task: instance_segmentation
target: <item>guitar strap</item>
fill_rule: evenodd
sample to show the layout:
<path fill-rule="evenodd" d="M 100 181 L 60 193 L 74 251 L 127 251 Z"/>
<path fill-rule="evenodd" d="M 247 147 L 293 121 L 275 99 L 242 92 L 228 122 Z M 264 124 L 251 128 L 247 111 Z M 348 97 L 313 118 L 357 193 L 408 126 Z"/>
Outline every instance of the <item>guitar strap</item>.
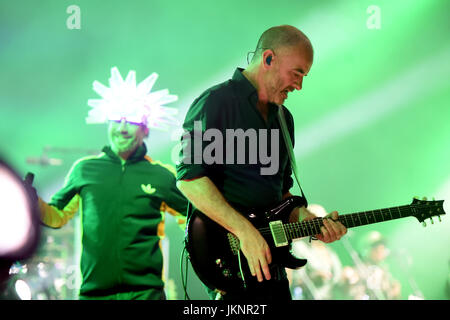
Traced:
<path fill-rule="evenodd" d="M 278 118 L 280 125 L 283 137 L 287 151 L 291 166 L 291 168 L 298 186 L 300 190 L 302 197 L 307 201 L 302 189 L 299 181 L 296 162 L 293 150 L 293 147 L 289 132 L 287 127 L 283 106 L 279 105 L 278 106 Z"/>

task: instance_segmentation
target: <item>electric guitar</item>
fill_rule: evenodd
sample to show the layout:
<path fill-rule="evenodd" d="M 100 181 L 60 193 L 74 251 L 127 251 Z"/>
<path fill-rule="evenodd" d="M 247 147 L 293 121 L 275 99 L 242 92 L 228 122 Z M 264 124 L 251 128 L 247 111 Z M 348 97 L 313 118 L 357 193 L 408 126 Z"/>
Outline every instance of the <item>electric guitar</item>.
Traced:
<path fill-rule="evenodd" d="M 192 266 L 200 280 L 210 288 L 226 292 L 241 290 L 253 281 L 246 259 L 241 251 L 238 238 L 202 213 L 196 210 L 189 219 L 186 232 L 186 246 Z M 292 240 L 322 233 L 319 227 L 323 226 L 323 219 L 318 217 L 308 221 L 289 223 L 289 216 L 294 208 L 303 206 L 305 203 L 303 197 L 293 196 L 285 199 L 274 207 L 262 212 L 249 211 L 245 216 L 259 231 L 270 247 L 272 258 L 272 264 L 277 264 L 287 268 L 296 269 L 305 265 L 308 260 L 296 258 L 290 251 Z M 346 228 L 350 228 L 413 216 L 426 226 L 425 220 L 436 216 L 441 220 L 440 216 L 445 214 L 443 207 L 444 200 L 436 201 L 419 200 L 415 198 L 411 204 L 407 205 L 349 214 L 339 215 L 338 219 Z"/>

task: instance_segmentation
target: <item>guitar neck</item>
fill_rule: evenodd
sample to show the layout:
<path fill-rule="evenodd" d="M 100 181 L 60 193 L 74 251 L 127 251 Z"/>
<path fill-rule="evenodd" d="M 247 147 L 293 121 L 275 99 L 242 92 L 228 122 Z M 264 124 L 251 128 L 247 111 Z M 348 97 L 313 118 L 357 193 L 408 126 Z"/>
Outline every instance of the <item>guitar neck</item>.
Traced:
<path fill-rule="evenodd" d="M 368 211 L 349 214 L 339 215 L 338 219 L 346 228 L 350 228 L 392 220 L 412 216 L 414 208 L 410 205 Z M 321 233 L 320 229 L 323 224 L 323 218 L 316 218 L 307 221 L 284 224 L 284 229 L 289 240 L 316 235 Z"/>

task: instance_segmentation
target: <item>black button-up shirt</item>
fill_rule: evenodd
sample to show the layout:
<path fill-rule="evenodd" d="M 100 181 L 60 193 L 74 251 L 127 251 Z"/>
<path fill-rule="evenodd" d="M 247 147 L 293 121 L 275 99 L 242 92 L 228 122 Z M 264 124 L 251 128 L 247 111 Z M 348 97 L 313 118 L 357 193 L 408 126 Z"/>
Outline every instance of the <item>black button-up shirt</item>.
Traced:
<path fill-rule="evenodd" d="M 258 97 L 257 90 L 242 73 L 242 69 L 238 68 L 231 79 L 208 89 L 195 100 L 188 111 L 183 126 L 185 133 L 183 140 L 180 162 L 177 166 L 177 180 L 191 180 L 205 176 L 209 177 L 230 204 L 238 210 L 244 210 L 248 208 L 266 208 L 275 204 L 281 200 L 283 194 L 289 191 L 293 184 L 291 176 L 291 169 L 281 129 L 277 117 L 278 106 L 270 103 L 267 122 L 263 117 L 257 106 Z M 238 156 L 242 148 L 238 148 L 237 141 L 227 137 L 227 129 L 237 130 L 242 129 L 245 133 L 250 128 L 256 135 L 257 140 L 245 139 L 245 163 L 238 163 Z M 214 163 L 209 163 L 196 148 L 194 139 L 200 137 L 198 131 L 194 133 L 195 121 L 200 124 L 202 138 L 201 151 L 216 157 Z M 272 166 L 266 160 L 270 159 L 275 162 L 275 151 L 278 156 L 278 168 L 272 175 L 262 174 L 261 169 Z M 289 133 L 293 143 L 294 133 L 293 117 L 290 112 L 283 106 Z M 219 147 L 221 141 L 215 137 L 215 133 L 223 135 L 223 143 L 221 148 L 217 147 L 214 152 L 210 152 L 216 142 Z M 263 138 L 267 143 L 267 147 L 264 153 L 267 158 L 260 157 L 261 150 L 260 143 Z M 205 132 L 209 129 L 218 129 L 213 132 L 214 138 L 205 139 Z M 278 134 L 272 154 L 271 134 Z M 265 138 L 259 134 L 260 129 L 267 129 Z M 229 153 L 234 151 L 234 157 Z"/>

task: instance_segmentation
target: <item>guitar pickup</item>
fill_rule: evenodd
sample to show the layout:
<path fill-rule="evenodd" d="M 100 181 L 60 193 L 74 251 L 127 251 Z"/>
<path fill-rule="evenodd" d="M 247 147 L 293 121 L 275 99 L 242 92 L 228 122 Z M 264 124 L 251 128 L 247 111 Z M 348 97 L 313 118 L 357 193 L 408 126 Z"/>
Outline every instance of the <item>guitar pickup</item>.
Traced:
<path fill-rule="evenodd" d="M 285 232 L 282 221 L 279 220 L 275 221 L 269 222 L 269 225 L 276 248 L 277 247 L 285 246 L 288 245 L 288 241 Z"/>

